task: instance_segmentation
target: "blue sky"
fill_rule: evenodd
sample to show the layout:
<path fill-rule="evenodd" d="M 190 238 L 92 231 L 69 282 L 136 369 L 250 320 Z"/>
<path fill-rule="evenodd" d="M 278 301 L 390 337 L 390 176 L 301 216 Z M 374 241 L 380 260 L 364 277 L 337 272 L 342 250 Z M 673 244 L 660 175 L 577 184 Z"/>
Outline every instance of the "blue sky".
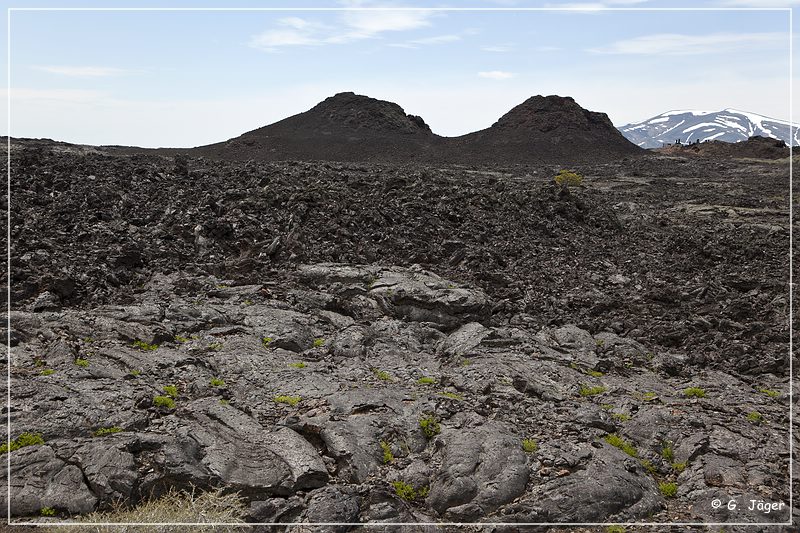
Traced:
<path fill-rule="evenodd" d="M 235 6 L 360 8 L 340 11 L 13 11 L 11 15 L 11 134 L 22 137 L 47 137 L 71 142 L 149 146 L 192 146 L 224 140 L 307 109 L 336 92 L 349 91 L 398 102 L 409 113 L 421 115 L 438 134 L 453 136 L 487 127 L 512 107 L 534 94 L 572 95 L 585 108 L 606 112 L 616 125 L 639 121 L 668 110 L 737 108 L 781 119 L 790 119 L 788 11 L 598 11 L 605 6 L 614 8 L 791 6 L 800 2 L 725 0 L 707 2 L 612 0 L 593 2 L 527 2 L 511 0 L 445 2 L 328 1 L 312 3 L 240 2 Z M 574 7 L 580 11 L 499 11 L 361 10 L 398 7 Z M 137 2 L 136 7 L 215 7 L 223 3 L 197 2 Z M 72 5 L 84 7 L 126 5 L 113 2 L 91 2 Z"/>

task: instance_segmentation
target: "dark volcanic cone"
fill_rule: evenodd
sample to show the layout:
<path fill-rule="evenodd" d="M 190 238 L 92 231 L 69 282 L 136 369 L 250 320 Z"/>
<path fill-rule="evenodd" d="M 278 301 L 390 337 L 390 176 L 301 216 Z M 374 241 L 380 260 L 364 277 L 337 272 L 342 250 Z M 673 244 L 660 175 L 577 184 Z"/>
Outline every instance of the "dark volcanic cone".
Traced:
<path fill-rule="evenodd" d="M 330 97 L 309 110 L 267 126 L 251 131 L 229 141 L 196 149 L 200 154 L 233 159 L 283 160 L 382 161 L 401 162 L 405 160 L 419 160 L 429 157 L 429 152 L 441 142 L 441 137 L 434 135 L 421 117 L 407 114 L 400 106 L 394 103 L 345 92 Z"/>
<path fill-rule="evenodd" d="M 570 97 L 550 96 L 533 96 L 507 113 L 489 128 L 454 139 L 452 158 L 461 157 L 471 162 L 492 163 L 558 162 L 567 163 L 575 161 L 605 161 L 642 153 L 642 149 L 629 142 L 613 125 L 606 114 L 585 110 Z"/>

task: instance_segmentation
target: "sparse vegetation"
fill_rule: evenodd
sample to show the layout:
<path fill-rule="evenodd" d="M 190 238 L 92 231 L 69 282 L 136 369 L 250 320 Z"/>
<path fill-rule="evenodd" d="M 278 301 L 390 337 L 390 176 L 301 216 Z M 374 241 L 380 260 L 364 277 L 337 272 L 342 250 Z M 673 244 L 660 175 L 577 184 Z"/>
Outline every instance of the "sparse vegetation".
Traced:
<path fill-rule="evenodd" d="M 402 481 L 394 481 L 392 484 L 398 497 L 407 501 L 413 501 L 419 499 L 424 499 L 429 494 L 429 487 L 423 487 L 418 490 L 416 490 L 409 484 Z"/>
<path fill-rule="evenodd" d="M 672 462 L 674 459 L 674 451 L 671 443 L 667 442 L 663 442 L 661 454 L 663 459 L 668 462 Z"/>
<path fill-rule="evenodd" d="M 185 343 L 189 341 L 190 340 L 189 338 L 178 335 L 177 334 L 174 338 L 174 340 L 178 343 Z"/>
<path fill-rule="evenodd" d="M 678 473 L 680 473 L 684 471 L 688 465 L 688 463 L 686 462 L 675 462 L 670 466 Z"/>
<path fill-rule="evenodd" d="M 281 404 L 286 404 L 293 407 L 297 405 L 301 400 L 301 396 L 294 396 L 280 395 L 273 398 L 273 402 Z"/>
<path fill-rule="evenodd" d="M 210 385 L 213 387 L 224 387 L 226 386 L 225 381 L 219 378 L 215 377 L 213 377 L 210 381 Z"/>
<path fill-rule="evenodd" d="M 175 402 L 172 397 L 166 396 L 155 396 L 153 399 L 153 405 L 156 407 L 163 407 L 169 409 L 175 409 Z"/>
<path fill-rule="evenodd" d="M 558 173 L 554 178 L 556 184 L 562 187 L 578 186 L 582 185 L 583 176 L 577 173 L 568 170 L 562 169 Z"/>
<path fill-rule="evenodd" d="M 446 398 L 455 400 L 459 401 L 463 401 L 464 397 L 461 395 L 456 393 L 445 391 L 446 392 L 441 392 L 437 394 L 439 395 Z"/>
<path fill-rule="evenodd" d="M 52 507 L 44 507 L 40 509 L 40 515 L 46 517 L 50 517 L 55 516 L 56 512 Z"/>
<path fill-rule="evenodd" d="M 385 441 L 380 441 L 380 445 L 383 452 L 383 460 L 384 464 L 388 464 L 394 460 L 394 457 L 389 444 Z"/>
<path fill-rule="evenodd" d="M 374 369 L 373 368 L 373 372 L 378 379 L 382 381 L 390 381 L 392 380 L 391 375 L 387 372 L 382 370 Z"/>
<path fill-rule="evenodd" d="M 612 413 L 611 415 L 613 419 L 614 419 L 621 422 L 629 421 L 631 419 L 631 415 L 624 413 Z"/>
<path fill-rule="evenodd" d="M 763 423 L 764 419 L 762 414 L 756 411 L 752 411 L 748 413 L 747 413 L 746 417 L 749 422 L 756 424 Z"/>
<path fill-rule="evenodd" d="M 625 533 L 626 531 L 625 527 L 621 525 L 610 525 L 606 527 L 606 533 Z"/>
<path fill-rule="evenodd" d="M 644 468 L 648 471 L 649 474 L 654 475 L 658 472 L 655 466 L 648 460 L 644 459 L 640 459 L 640 462 Z"/>
<path fill-rule="evenodd" d="M 220 405 L 226 406 L 230 404 L 229 400 L 225 399 L 220 399 L 219 402 Z"/>
<path fill-rule="evenodd" d="M 778 391 L 765 388 L 762 388 L 758 391 L 766 395 L 771 398 L 776 399 L 780 397 L 780 392 Z"/>
<path fill-rule="evenodd" d="M 316 348 L 322 347 L 325 343 L 326 342 L 324 338 L 318 338 L 313 341 L 313 347 Z"/>
<path fill-rule="evenodd" d="M 419 424 L 421 428 L 424 435 L 429 439 L 433 437 L 441 432 L 441 428 L 438 422 L 435 417 L 431 416 L 427 416 L 419 419 Z"/>
<path fill-rule="evenodd" d="M 684 395 L 689 398 L 703 398 L 707 395 L 704 389 L 697 387 L 690 387 L 683 390 Z"/>
<path fill-rule="evenodd" d="M 275 341 L 273 337 L 266 336 L 261 339 L 263 347 L 268 348 L 273 341 Z"/>
<path fill-rule="evenodd" d="M 45 368 L 47 369 L 43 369 L 40 373 L 40 375 L 44 376 L 48 376 L 54 374 L 55 372 L 55 370 L 50 368 Z"/>
<path fill-rule="evenodd" d="M 602 386 L 591 386 L 581 385 L 579 392 L 580 396 L 585 397 L 597 395 L 602 393 L 606 391 L 606 387 Z"/>
<path fill-rule="evenodd" d="M 117 433 L 122 431 L 122 428 L 115 426 L 110 427 L 101 428 L 92 433 L 94 437 L 100 437 L 108 435 Z"/>
<path fill-rule="evenodd" d="M 607 443 L 621 450 L 625 453 L 632 457 L 638 457 L 638 452 L 634 446 L 627 442 L 616 434 L 608 434 L 604 439 Z"/>
<path fill-rule="evenodd" d="M 132 369 L 130 370 L 129 371 L 129 375 L 133 376 L 134 377 L 138 377 L 141 373 L 141 371 L 137 369 Z"/>
<path fill-rule="evenodd" d="M 141 340 L 137 340 L 132 343 L 132 346 L 137 348 L 143 351 L 153 351 L 158 349 L 159 345 L 155 344 L 149 344 Z"/>
<path fill-rule="evenodd" d="M 657 394 L 654 392 L 646 392 L 642 394 L 642 399 L 645 401 L 651 401 L 657 398 Z"/>
<path fill-rule="evenodd" d="M 664 497 L 668 498 L 672 498 L 676 497 L 678 488 L 677 484 L 673 482 L 663 482 L 658 485 L 659 490 Z"/>
<path fill-rule="evenodd" d="M 417 384 L 424 385 L 432 385 L 437 383 L 436 379 L 435 379 L 431 377 L 426 376 L 422 377 L 417 380 Z"/>
<path fill-rule="evenodd" d="M 90 364 L 88 359 L 82 358 L 76 358 L 74 362 L 75 364 L 76 365 L 80 367 L 85 368 L 89 367 Z"/>
<path fill-rule="evenodd" d="M 605 376 L 604 375 L 604 373 L 599 371 L 591 370 L 587 370 L 587 375 L 597 378 Z"/>
<path fill-rule="evenodd" d="M 177 387 L 174 385 L 168 385 L 163 387 L 163 391 L 170 397 L 174 399 L 177 399 L 178 395 L 179 395 Z"/>
<path fill-rule="evenodd" d="M 207 346 L 207 349 L 213 351 L 220 351 L 223 347 L 222 343 L 216 342 L 212 343 Z"/>
<path fill-rule="evenodd" d="M 461 366 L 468 366 L 472 364 L 472 363 L 471 359 L 466 358 L 461 360 Z"/>
<path fill-rule="evenodd" d="M 527 453 L 535 453 L 538 449 L 538 444 L 536 440 L 527 438 L 522 440 L 522 449 Z"/>
<path fill-rule="evenodd" d="M 292 368 L 302 369 L 306 367 L 307 365 L 306 363 L 301 361 L 302 362 L 298 362 L 290 363 L 287 365 Z"/>
<path fill-rule="evenodd" d="M 24 432 L 15 439 L 10 441 L 10 443 L 3 443 L 0 447 L 0 454 L 4 454 L 10 451 L 15 451 L 26 446 L 37 445 L 41 445 L 45 442 L 41 434 L 35 433 Z"/>

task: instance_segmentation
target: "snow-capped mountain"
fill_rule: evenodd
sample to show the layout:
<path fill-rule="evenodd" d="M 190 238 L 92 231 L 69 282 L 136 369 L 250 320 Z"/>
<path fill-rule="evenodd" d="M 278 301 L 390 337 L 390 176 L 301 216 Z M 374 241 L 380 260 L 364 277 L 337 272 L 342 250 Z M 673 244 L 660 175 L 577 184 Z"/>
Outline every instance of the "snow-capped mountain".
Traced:
<path fill-rule="evenodd" d="M 678 140 L 684 144 L 698 141 L 716 140 L 728 142 L 737 142 L 745 140 L 752 136 L 770 137 L 783 140 L 789 145 L 800 145 L 800 127 L 796 126 L 792 128 L 789 122 L 775 119 L 749 112 L 732 109 L 725 109 L 721 111 L 699 111 L 693 110 L 669 111 L 639 123 L 629 124 L 619 128 L 623 135 L 633 143 L 643 148 L 653 148 L 660 147 L 664 144 L 673 144 Z"/>

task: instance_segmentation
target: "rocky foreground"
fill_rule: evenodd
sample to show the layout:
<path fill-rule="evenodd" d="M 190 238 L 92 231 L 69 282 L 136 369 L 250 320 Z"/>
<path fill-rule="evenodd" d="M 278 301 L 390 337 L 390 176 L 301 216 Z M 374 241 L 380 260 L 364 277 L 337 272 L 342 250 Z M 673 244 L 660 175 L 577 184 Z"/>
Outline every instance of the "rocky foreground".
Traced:
<path fill-rule="evenodd" d="M 5 340 L 12 346 L 12 436 L 29 444 L 11 452 L 11 516 L 48 521 L 108 509 L 118 500 L 132 506 L 176 488 L 221 488 L 241 495 L 246 504 L 243 519 L 258 522 L 727 522 L 786 522 L 789 509 L 749 510 L 750 502 L 788 503 L 787 254 L 788 243 L 786 166 L 755 162 L 723 164 L 663 157 L 582 168 L 585 187 L 565 190 L 551 185 L 553 168 L 412 168 L 308 163 L 242 164 L 20 148 L 12 181 L 12 329 Z"/>

